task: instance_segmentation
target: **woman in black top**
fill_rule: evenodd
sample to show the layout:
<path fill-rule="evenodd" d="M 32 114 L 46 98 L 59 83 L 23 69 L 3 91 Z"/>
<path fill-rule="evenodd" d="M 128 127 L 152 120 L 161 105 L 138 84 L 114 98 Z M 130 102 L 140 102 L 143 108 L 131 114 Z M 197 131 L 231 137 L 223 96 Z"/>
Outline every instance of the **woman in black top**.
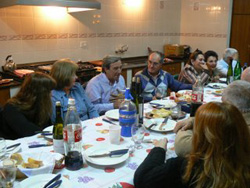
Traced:
<path fill-rule="evenodd" d="M 51 90 L 55 88 L 56 84 L 55 80 L 48 75 L 41 73 L 31 73 L 33 74 L 27 75 L 22 85 L 20 90 L 15 97 L 11 98 L 4 107 L 2 114 L 3 118 L 3 122 L 0 128 L 1 133 L 5 139 L 15 139 L 27 136 L 35 135 L 35 131 L 39 131 L 48 126 L 51 125 L 50 120 L 52 109 L 52 105 L 50 96 Z"/>
<path fill-rule="evenodd" d="M 165 162 L 166 146 L 168 140 L 164 139 L 154 142 L 155 146 L 144 161 L 135 172 L 134 179 L 135 188 L 166 188 L 193 187 L 201 188 L 205 187 L 222 188 L 248 188 L 250 184 L 250 134 L 246 123 L 242 115 L 238 109 L 231 104 L 211 102 L 201 106 L 196 113 L 194 125 L 194 134 L 192 142 L 192 152 L 185 158 L 178 157 L 169 159 Z"/>

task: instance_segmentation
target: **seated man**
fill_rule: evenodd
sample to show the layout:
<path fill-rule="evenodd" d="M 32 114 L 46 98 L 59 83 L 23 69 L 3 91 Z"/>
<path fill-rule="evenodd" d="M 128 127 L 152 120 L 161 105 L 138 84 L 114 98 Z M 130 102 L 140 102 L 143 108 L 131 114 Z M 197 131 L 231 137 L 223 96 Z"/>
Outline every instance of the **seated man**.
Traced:
<path fill-rule="evenodd" d="M 217 60 L 217 65 L 215 70 L 215 74 L 220 76 L 221 77 L 226 77 L 227 75 L 230 59 L 232 58 L 234 59 L 232 65 L 233 72 L 237 62 L 236 60 L 238 59 L 238 51 L 236 49 L 232 48 L 226 48 L 223 54 L 223 58 L 218 61 Z"/>
<path fill-rule="evenodd" d="M 244 80 L 250 82 L 250 67 L 247 68 L 243 71 L 241 76 L 241 80 Z"/>
<path fill-rule="evenodd" d="M 192 85 L 190 84 L 186 84 L 176 81 L 173 76 L 162 69 L 162 65 L 164 61 L 164 57 L 162 53 L 155 51 L 150 54 L 148 58 L 148 65 L 146 68 L 141 71 L 137 72 L 135 76 L 140 78 L 142 85 L 142 96 L 144 97 L 144 101 L 146 102 L 150 101 L 155 97 L 156 89 L 157 88 L 162 88 L 166 93 L 168 88 L 169 88 L 174 91 L 182 90 L 187 89 L 192 89 Z"/>
<path fill-rule="evenodd" d="M 245 120 L 250 129 L 250 83 L 242 80 L 238 80 L 233 82 L 225 89 L 224 88 L 222 99 L 223 102 L 228 102 L 232 104 L 238 108 L 242 113 Z M 193 129 L 194 118 L 190 118 L 185 120 L 184 120 L 177 123 L 174 132 L 176 132 L 175 145 L 175 150 L 177 155 L 185 157 L 184 156 L 190 153 L 191 149 L 192 140 L 193 134 L 192 127 Z"/>
<path fill-rule="evenodd" d="M 115 109 L 120 107 L 119 106 L 123 100 L 118 96 L 121 96 L 122 90 L 125 90 L 126 86 L 125 87 L 125 82 L 123 76 L 121 75 L 122 67 L 121 57 L 110 56 L 106 56 L 103 60 L 102 69 L 102 73 L 96 76 L 89 81 L 86 88 L 86 92 L 89 97 L 91 101 L 95 106 L 100 115 L 107 111 L 111 109 Z"/>

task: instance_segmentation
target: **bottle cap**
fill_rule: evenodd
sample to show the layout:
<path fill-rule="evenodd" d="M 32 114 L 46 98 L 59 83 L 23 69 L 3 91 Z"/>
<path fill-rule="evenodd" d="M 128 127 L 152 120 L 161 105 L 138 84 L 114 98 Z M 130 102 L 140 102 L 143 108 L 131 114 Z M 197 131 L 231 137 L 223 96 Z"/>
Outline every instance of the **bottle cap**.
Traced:
<path fill-rule="evenodd" d="M 56 101 L 56 106 L 61 106 L 61 105 L 60 101 Z"/>
<path fill-rule="evenodd" d="M 75 105 L 75 99 L 71 98 L 69 98 L 68 101 L 68 105 Z"/>
<path fill-rule="evenodd" d="M 133 98 L 130 93 L 130 89 L 128 88 L 126 88 L 125 95 L 125 99 L 133 99 Z"/>

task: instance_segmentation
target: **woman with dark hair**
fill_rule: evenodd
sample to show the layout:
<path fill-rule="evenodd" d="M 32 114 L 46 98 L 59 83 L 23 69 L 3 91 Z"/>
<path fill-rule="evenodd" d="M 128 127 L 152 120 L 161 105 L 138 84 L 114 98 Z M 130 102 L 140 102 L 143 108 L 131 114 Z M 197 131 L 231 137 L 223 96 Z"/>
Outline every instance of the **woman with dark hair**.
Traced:
<path fill-rule="evenodd" d="M 74 62 L 68 59 L 60 59 L 53 64 L 50 75 L 56 80 L 57 84 L 56 89 L 52 91 L 52 99 L 53 107 L 52 116 L 52 120 L 53 124 L 55 122 L 56 114 L 56 102 L 59 101 L 61 102 L 62 110 L 62 118 L 64 119 L 67 111 L 68 101 L 69 97 L 70 98 L 76 99 L 75 100 L 76 109 L 78 113 L 81 120 L 85 120 L 91 118 L 98 117 L 99 115 L 93 104 L 91 102 L 85 92 L 85 91 L 80 83 L 75 82 L 76 78 L 76 72 L 78 68 L 78 65 Z"/>
<path fill-rule="evenodd" d="M 179 157 L 169 159 L 165 162 L 167 140 L 163 139 L 154 143 L 155 146 L 144 161 L 135 172 L 134 181 L 135 187 L 140 188 L 140 187 L 147 188 L 152 187 L 156 188 L 173 187 L 177 188 L 182 187 L 191 187 L 236 188 L 247 188 L 250 184 L 250 162 L 249 158 L 250 154 L 250 133 L 246 123 L 240 111 L 233 105 L 226 103 L 221 103 L 211 102 L 201 106 L 196 113 L 194 125 L 194 133 L 192 143 L 192 149 L 190 154 L 185 158 Z"/>
<path fill-rule="evenodd" d="M 209 80 L 210 76 L 210 71 L 204 60 L 204 56 L 202 52 L 203 51 L 197 50 L 193 52 L 190 56 L 189 60 L 181 72 L 178 78 L 179 81 L 184 83 L 193 84 L 196 82 L 198 76 L 200 75 L 201 81 L 204 85 Z"/>
<path fill-rule="evenodd" d="M 48 75 L 41 73 L 31 73 L 33 74 L 27 75 L 22 85 L 20 90 L 15 97 L 9 99 L 2 112 L 3 118 L 3 124 L 1 127 L 1 132 L 6 139 L 15 139 L 27 136 L 35 135 L 35 131 L 43 130 L 46 127 L 51 125 L 50 119 L 52 111 L 51 96 L 51 90 L 55 88 L 56 84 L 55 80 Z"/>
<path fill-rule="evenodd" d="M 216 52 L 210 50 L 206 52 L 205 51 L 204 58 L 205 56 L 205 61 L 207 66 L 210 71 L 210 80 L 213 82 L 218 82 L 220 77 L 219 78 L 219 73 L 217 69 L 216 69 L 218 58 L 218 56 Z"/>

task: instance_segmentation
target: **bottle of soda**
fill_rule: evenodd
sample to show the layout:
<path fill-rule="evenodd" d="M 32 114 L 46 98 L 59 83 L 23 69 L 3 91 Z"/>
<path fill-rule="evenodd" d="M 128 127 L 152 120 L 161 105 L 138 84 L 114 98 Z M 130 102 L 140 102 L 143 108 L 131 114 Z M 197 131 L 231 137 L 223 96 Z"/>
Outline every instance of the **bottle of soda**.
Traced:
<path fill-rule="evenodd" d="M 137 77 L 136 82 L 136 92 L 137 96 L 138 110 L 137 108 L 138 112 L 139 125 L 142 125 L 143 123 L 144 106 L 144 99 L 142 95 L 142 89 L 140 77 Z"/>
<path fill-rule="evenodd" d="M 243 68 L 244 71 L 248 66 L 248 65 L 245 61 Z"/>
<path fill-rule="evenodd" d="M 81 168 L 82 168 L 83 164 L 82 149 L 82 128 L 80 119 L 75 107 L 75 100 L 70 98 L 68 101 L 68 108 L 65 119 L 64 123 L 64 127 L 63 134 L 64 140 L 65 156 L 66 154 L 65 161 L 65 167 L 69 170 L 77 170 Z"/>
<path fill-rule="evenodd" d="M 131 128 L 132 126 L 137 124 L 136 106 L 135 105 L 131 100 L 131 97 L 130 90 L 128 87 L 125 92 L 125 99 L 121 104 L 119 110 L 119 123 L 121 127 L 121 135 L 125 137 L 131 137 Z"/>
<path fill-rule="evenodd" d="M 57 101 L 56 104 L 56 119 L 55 123 L 53 127 L 53 146 L 54 152 L 62 154 L 66 153 L 64 151 L 63 131 L 63 121 L 61 115 L 61 105 L 60 101 Z"/>
<path fill-rule="evenodd" d="M 229 83 L 233 82 L 233 70 L 232 66 L 233 58 L 230 58 L 230 60 L 227 74 L 227 84 L 231 84 Z"/>
<path fill-rule="evenodd" d="M 237 61 L 236 65 L 234 69 L 234 80 L 240 80 L 241 76 L 241 74 L 242 70 L 240 65 L 240 61 Z"/>
<path fill-rule="evenodd" d="M 203 101 L 204 88 L 202 83 L 201 80 L 200 76 L 198 76 L 196 82 L 193 86 L 192 93 L 192 98 L 190 114 L 191 117 L 195 116 L 195 114 L 198 108 L 202 105 Z"/>

